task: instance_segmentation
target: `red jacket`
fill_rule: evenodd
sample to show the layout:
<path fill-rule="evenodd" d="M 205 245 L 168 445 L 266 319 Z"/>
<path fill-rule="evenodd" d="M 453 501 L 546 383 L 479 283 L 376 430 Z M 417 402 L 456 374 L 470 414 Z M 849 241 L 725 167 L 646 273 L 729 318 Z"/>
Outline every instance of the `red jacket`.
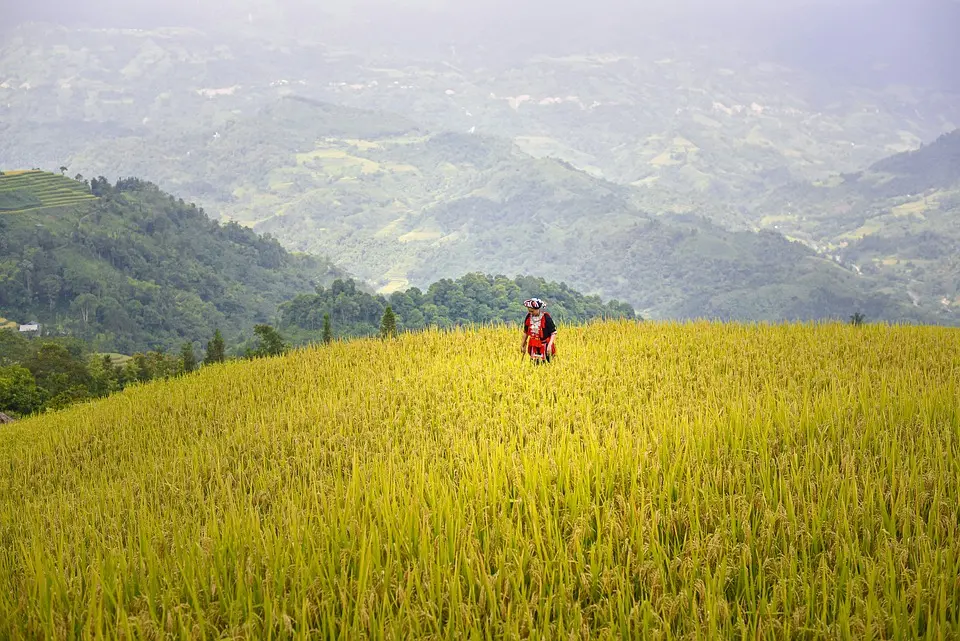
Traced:
<path fill-rule="evenodd" d="M 539 332 L 533 333 L 531 327 L 532 315 L 528 313 L 524 321 L 524 331 L 528 338 L 528 353 L 534 353 L 541 354 L 544 346 L 556 332 L 556 326 L 553 320 L 547 312 L 541 312 L 541 319 Z M 556 354 L 556 344 L 554 343 L 551 350 L 551 355 Z"/>

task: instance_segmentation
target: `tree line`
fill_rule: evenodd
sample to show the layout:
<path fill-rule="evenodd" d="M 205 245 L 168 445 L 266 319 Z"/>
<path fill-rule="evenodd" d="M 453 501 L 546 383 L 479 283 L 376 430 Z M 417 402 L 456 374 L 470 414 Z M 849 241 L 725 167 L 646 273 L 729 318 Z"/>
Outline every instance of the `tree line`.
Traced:
<path fill-rule="evenodd" d="M 72 337 L 27 338 L 10 329 L 0 330 L 0 413 L 21 417 L 49 410 L 62 409 L 75 403 L 104 397 L 136 384 L 168 379 L 192 373 L 201 367 L 237 358 L 256 358 L 283 353 L 286 348 L 276 331 L 268 325 L 259 325 L 254 329 L 258 341 L 239 355 L 231 355 L 221 332 L 217 329 L 201 354 L 191 342 L 185 342 L 177 353 L 167 353 L 160 349 L 135 353 L 131 356 L 95 353 L 84 340 Z"/>
<path fill-rule="evenodd" d="M 370 293 L 349 279 L 337 279 L 328 287 L 318 286 L 313 294 L 302 294 L 279 306 L 279 328 L 298 343 L 315 342 L 322 334 L 325 324 L 335 337 L 354 337 L 376 335 L 380 330 L 380 322 L 389 307 L 398 331 L 420 330 L 429 327 L 447 328 L 475 324 L 518 324 L 525 314 L 522 300 L 535 296 L 548 300 L 550 314 L 560 323 L 580 323 L 601 318 L 637 318 L 633 306 L 615 300 L 604 302 L 597 296 L 587 296 L 562 283 L 551 282 L 539 277 L 522 276 L 512 279 L 502 275 L 496 276 L 472 273 L 455 280 L 445 279 L 435 282 L 425 292 L 415 287 L 385 295 Z"/>
<path fill-rule="evenodd" d="M 97 353 L 89 343 L 77 337 L 49 337 L 27 338 L 12 330 L 0 330 L 0 412 L 19 417 L 43 411 L 61 409 L 75 403 L 102 397 L 136 384 L 191 374 L 201 367 L 232 360 L 279 356 L 295 346 L 367 336 L 393 337 L 402 332 L 434 327 L 446 328 L 467 324 L 520 323 L 525 313 L 521 300 L 535 295 L 548 299 L 551 312 L 560 323 L 577 323 L 603 317 L 637 318 L 631 306 L 613 301 L 604 304 L 598 297 L 585 296 L 564 285 L 524 276 L 513 280 L 504 277 L 469 274 L 457 280 L 445 280 L 431 285 L 425 293 L 415 287 L 386 296 L 369 293 L 352 280 L 336 280 L 329 288 L 317 287 L 315 294 L 301 295 L 279 307 L 280 329 L 265 323 L 256 324 L 252 333 L 230 346 L 218 328 L 203 347 L 193 342 L 184 342 L 179 350 L 172 353 L 159 349 L 140 351 L 130 356 Z"/>

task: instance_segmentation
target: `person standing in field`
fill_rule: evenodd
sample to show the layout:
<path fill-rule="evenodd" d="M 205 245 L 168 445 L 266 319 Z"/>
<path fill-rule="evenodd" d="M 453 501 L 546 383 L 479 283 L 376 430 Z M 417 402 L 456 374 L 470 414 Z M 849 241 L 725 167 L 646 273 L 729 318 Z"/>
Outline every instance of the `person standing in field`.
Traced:
<path fill-rule="evenodd" d="M 536 363 L 549 362 L 556 354 L 556 342 L 557 329 L 552 317 L 544 310 L 545 304 L 540 298 L 532 298 L 523 302 L 528 311 L 523 327 L 523 334 L 522 353 L 529 356 Z"/>

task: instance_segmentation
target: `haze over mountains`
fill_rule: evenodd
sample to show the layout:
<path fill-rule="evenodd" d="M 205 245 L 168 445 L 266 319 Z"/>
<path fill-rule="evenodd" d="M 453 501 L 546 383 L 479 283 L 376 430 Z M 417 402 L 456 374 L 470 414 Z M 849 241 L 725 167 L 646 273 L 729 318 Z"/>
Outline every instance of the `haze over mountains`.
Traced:
<path fill-rule="evenodd" d="M 98 2 L 83 7 L 49 2 L 17 7 L 0 40 L 0 168 L 67 166 L 71 174 L 142 177 L 202 205 L 215 217 L 238 220 L 275 235 L 289 248 L 319 253 L 384 292 L 478 270 L 561 278 L 586 291 L 625 300 L 650 317 L 699 316 L 751 319 L 838 317 L 867 308 L 871 317 L 955 323 L 960 305 L 952 260 L 958 168 L 946 163 L 934 180 L 919 184 L 872 179 L 858 204 L 836 204 L 850 192 L 842 176 L 883 174 L 884 161 L 911 175 L 931 156 L 896 156 L 933 143 L 960 125 L 960 84 L 952 63 L 960 52 L 948 24 L 960 24 L 960 4 L 944 0 L 910 4 L 865 0 L 840 6 L 813 0 L 778 5 L 749 1 L 727 3 L 511 2 L 300 3 L 248 1 L 212 5 Z M 940 243 L 920 256 L 906 234 Z M 864 224 L 864 217 L 898 224 Z"/>
<path fill-rule="evenodd" d="M 960 76 L 952 63 L 960 50 L 954 34 L 960 19 L 960 5 L 954 0 L 848 0 L 840 4 L 826 0 L 796 0 L 774 3 L 757 0 L 729 0 L 713 3 L 700 0 L 598 0 L 594 2 L 531 0 L 491 0 L 468 2 L 449 0 L 345 0 L 312 2 L 305 0 L 224 0 L 202 3 L 185 1 L 128 3 L 117 0 L 95 0 L 81 4 L 52 0 L 17 4 L 4 9 L 7 26 L 31 20 L 78 26 L 142 28 L 186 26 L 204 29 L 232 29 L 245 24 L 263 32 L 273 31 L 296 36 L 348 41 L 367 47 L 397 47 L 409 50 L 445 52 L 450 45 L 483 47 L 486 55 L 503 49 L 528 55 L 606 49 L 641 51 L 660 38 L 688 46 L 727 44 L 778 61 L 839 79 L 891 83 L 922 83 L 953 89 L 960 87 Z"/>

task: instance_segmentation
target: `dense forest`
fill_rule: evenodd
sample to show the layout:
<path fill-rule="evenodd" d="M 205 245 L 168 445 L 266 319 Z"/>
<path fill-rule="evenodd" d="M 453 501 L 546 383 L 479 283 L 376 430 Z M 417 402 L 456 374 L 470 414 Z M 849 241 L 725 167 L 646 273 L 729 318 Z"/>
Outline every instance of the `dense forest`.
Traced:
<path fill-rule="evenodd" d="M 78 338 L 58 337 L 31 339 L 10 330 L 0 330 L 0 412 L 15 416 L 22 416 L 48 409 L 53 410 L 81 401 L 104 396 L 133 384 L 159 378 L 164 378 L 193 370 L 197 360 L 191 356 L 192 347 L 175 357 L 160 352 L 138 353 L 134 358 L 92 353 L 87 344 Z"/>
<path fill-rule="evenodd" d="M 325 260 L 288 253 L 276 240 L 233 223 L 224 224 L 211 220 L 202 209 L 165 194 L 154 185 L 137 179 L 122 179 L 111 185 L 104 177 L 82 183 L 96 199 L 67 206 L 32 209 L 0 215 L 0 315 L 20 323 L 39 321 L 45 334 L 80 337 L 97 351 L 131 353 L 139 350 L 176 349 L 185 341 L 201 342 L 218 328 L 234 339 L 257 323 L 270 323 L 279 303 L 343 275 Z M 27 198 L 48 188 L 34 186 L 6 192 Z"/>

